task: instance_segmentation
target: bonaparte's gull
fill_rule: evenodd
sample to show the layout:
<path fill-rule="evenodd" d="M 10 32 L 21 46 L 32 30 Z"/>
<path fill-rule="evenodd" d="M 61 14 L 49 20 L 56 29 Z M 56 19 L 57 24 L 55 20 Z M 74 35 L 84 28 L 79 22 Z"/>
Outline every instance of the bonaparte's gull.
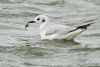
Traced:
<path fill-rule="evenodd" d="M 40 25 L 39 30 L 41 38 L 41 39 L 45 40 L 43 39 L 51 40 L 58 39 L 59 40 L 63 39 L 68 40 L 72 40 L 81 33 L 85 30 L 88 29 L 86 28 L 92 24 L 93 23 L 90 23 L 83 25 L 78 26 L 74 28 L 73 28 L 69 26 L 58 24 L 51 24 L 51 23 L 48 18 L 47 16 L 43 15 L 39 15 L 32 21 L 28 22 L 28 23 L 25 27 L 29 27 L 28 26 L 29 23 L 39 23 Z"/>

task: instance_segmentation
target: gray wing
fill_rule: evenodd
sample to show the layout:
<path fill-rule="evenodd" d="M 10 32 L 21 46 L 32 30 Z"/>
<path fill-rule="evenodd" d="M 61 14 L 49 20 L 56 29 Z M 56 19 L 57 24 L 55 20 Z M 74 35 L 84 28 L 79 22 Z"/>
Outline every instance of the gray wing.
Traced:
<path fill-rule="evenodd" d="M 72 28 L 71 26 L 70 28 L 64 29 L 56 33 L 60 35 L 65 35 L 76 30 L 75 29 L 74 27 Z"/>
<path fill-rule="evenodd" d="M 47 35 L 51 35 L 56 33 L 60 35 L 62 35 L 66 34 L 74 29 L 68 26 L 60 25 L 51 25 L 53 26 L 49 26 L 45 28 L 45 34 Z"/>
<path fill-rule="evenodd" d="M 94 23 L 88 23 L 86 24 L 75 27 L 71 27 L 63 25 L 55 24 L 57 25 L 53 24 L 55 25 L 50 25 L 45 28 L 45 34 L 47 35 L 51 35 L 56 33 L 60 35 L 64 35 L 77 30 L 80 29 L 88 29 L 86 28 L 92 24 Z"/>
<path fill-rule="evenodd" d="M 94 23 L 89 23 L 75 27 L 71 27 L 67 29 L 61 30 L 63 31 L 58 32 L 59 35 L 64 35 L 75 31 L 79 29 L 81 29 L 81 31 L 86 30 L 88 26 L 89 26 Z"/>

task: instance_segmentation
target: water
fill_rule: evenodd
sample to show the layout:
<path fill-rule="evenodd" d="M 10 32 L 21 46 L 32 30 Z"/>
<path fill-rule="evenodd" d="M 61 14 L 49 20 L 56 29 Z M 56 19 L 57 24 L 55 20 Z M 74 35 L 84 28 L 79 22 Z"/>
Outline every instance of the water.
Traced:
<path fill-rule="evenodd" d="M 0 67 L 99 67 L 100 65 L 100 21 L 100 0 L 0 0 Z M 36 16 L 40 14 L 44 14 L 48 16 L 53 23 L 57 23 L 64 24 L 72 26 L 88 20 L 95 19 L 93 22 L 96 24 L 91 25 L 88 29 L 76 38 L 75 41 L 41 41 L 38 31 L 38 24 L 34 24 L 30 26 L 30 28 L 26 31 L 25 32 L 24 27 L 25 23 L 33 19 Z"/>

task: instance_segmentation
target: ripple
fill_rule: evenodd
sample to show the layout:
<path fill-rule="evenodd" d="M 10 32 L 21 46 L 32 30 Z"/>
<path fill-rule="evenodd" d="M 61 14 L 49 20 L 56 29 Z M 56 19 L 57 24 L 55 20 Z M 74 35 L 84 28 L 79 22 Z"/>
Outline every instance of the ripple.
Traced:
<path fill-rule="evenodd" d="M 42 41 L 40 38 L 38 31 L 38 25 L 30 25 L 30 28 L 26 31 L 25 32 L 24 27 L 25 23 L 31 20 L 33 20 L 36 15 L 40 14 L 44 14 L 48 16 L 52 22 L 61 24 L 72 25 L 70 26 L 76 25 L 82 22 L 84 22 L 88 20 L 92 20 L 94 18 L 99 18 L 100 16 L 100 6 L 98 1 L 96 0 L 95 1 L 91 0 L 48 0 L 33 0 L 1 0 L 0 3 L 0 66 L 3 67 L 7 67 L 5 66 L 12 67 L 28 67 L 26 66 L 35 67 L 77 67 L 100 66 L 100 58 L 99 60 L 100 52 L 100 29 L 100 22 L 99 24 L 100 19 L 96 19 L 94 22 L 96 23 L 92 25 L 85 31 L 73 41 L 56 41 L 58 40 L 52 41 Z"/>

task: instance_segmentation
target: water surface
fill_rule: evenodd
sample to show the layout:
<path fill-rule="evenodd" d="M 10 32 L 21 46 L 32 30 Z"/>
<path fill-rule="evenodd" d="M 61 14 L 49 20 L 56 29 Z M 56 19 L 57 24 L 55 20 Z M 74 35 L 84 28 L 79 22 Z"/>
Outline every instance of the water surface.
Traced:
<path fill-rule="evenodd" d="M 0 0 L 0 67 L 95 67 L 100 66 L 100 18 L 100 1 L 98 0 Z M 40 15 L 38 14 L 43 14 L 48 16 L 52 22 L 53 23 L 65 24 L 68 25 L 73 26 L 75 25 L 76 26 L 81 23 L 92 19 L 96 19 L 92 22 L 96 23 L 92 25 L 85 31 L 74 40 L 76 41 L 41 41 L 38 31 L 38 24 L 32 24 L 28 30 L 26 31 L 25 32 L 24 27 L 25 23 L 35 18 L 35 16 Z"/>

